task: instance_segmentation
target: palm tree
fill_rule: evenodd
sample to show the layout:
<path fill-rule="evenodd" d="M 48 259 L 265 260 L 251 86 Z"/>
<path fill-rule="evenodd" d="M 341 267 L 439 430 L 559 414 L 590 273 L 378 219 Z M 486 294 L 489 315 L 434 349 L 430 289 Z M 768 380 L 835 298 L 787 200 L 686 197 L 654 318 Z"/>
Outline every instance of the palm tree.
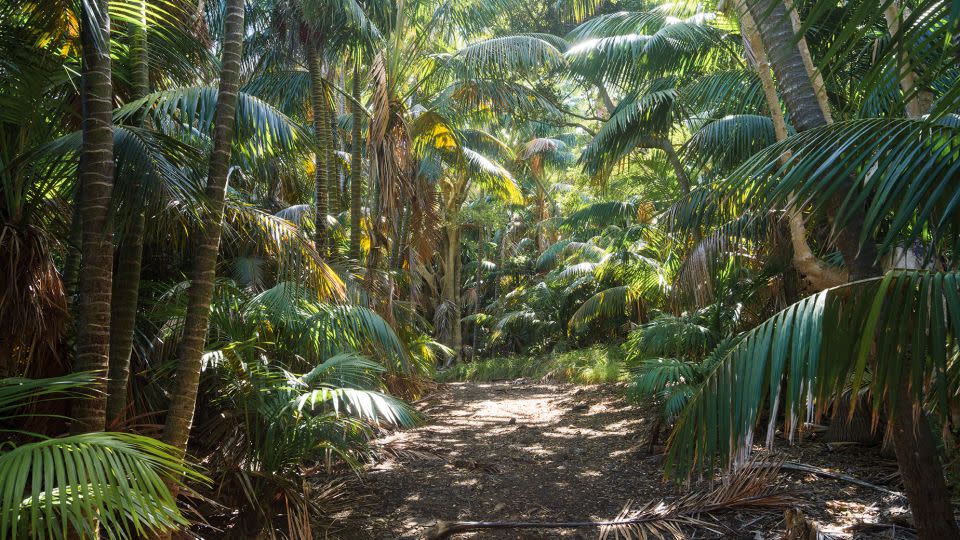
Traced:
<path fill-rule="evenodd" d="M 213 145 L 206 185 L 207 204 L 205 226 L 198 234 L 195 245 L 188 292 L 187 309 L 179 350 L 175 389 L 171 396 L 164 432 L 164 442 L 181 452 L 185 452 L 195 410 L 199 383 L 201 362 L 207 333 L 216 266 L 221 237 L 225 193 L 227 185 L 235 127 L 235 117 L 241 66 L 241 58 L 244 36 L 244 0 L 227 0 L 225 10 L 220 79 L 214 123 Z"/>
<path fill-rule="evenodd" d="M 355 61 L 351 84 L 351 123 L 350 200 L 350 235 L 349 256 L 351 260 L 360 261 L 361 222 L 363 182 L 362 177 L 362 152 L 365 145 L 361 145 L 362 125 L 364 117 L 364 112 L 361 107 L 361 91 L 362 87 L 360 59 L 358 55 Z"/>
<path fill-rule="evenodd" d="M 74 429 L 76 433 L 103 431 L 106 421 L 107 374 L 109 365 L 110 317 L 113 263 L 113 233 L 108 211 L 111 201 L 114 168 L 113 157 L 111 57 L 110 52 L 110 19 L 107 0 L 90 0 L 84 3 L 81 15 L 81 39 L 83 55 L 83 142 L 80 159 L 78 208 L 82 226 L 82 272 L 80 276 L 80 307 L 77 325 L 77 349 L 74 365 L 75 371 L 96 373 L 97 378 L 93 395 L 76 403 L 74 407 Z"/>
<path fill-rule="evenodd" d="M 905 487 L 910 497 L 921 536 L 933 538 L 960 538 L 960 532 L 953 517 L 952 509 L 948 503 L 946 487 L 938 460 L 935 442 L 924 418 L 915 419 L 912 404 L 907 397 L 908 389 L 896 390 L 901 396 L 891 398 L 891 406 L 899 406 L 892 411 L 894 422 L 893 434 Z M 820 99 L 805 56 L 805 43 L 795 40 L 794 17 L 780 0 L 766 1 L 747 1 L 747 7 L 758 28 L 764 48 L 769 58 L 788 112 L 795 129 L 800 132 L 828 125 L 830 121 L 830 113 L 824 99 Z M 879 272 L 879 258 L 871 238 L 864 231 L 864 213 L 854 205 L 843 225 L 835 225 L 837 232 L 837 246 L 843 255 L 851 281 L 876 276 Z M 827 211 L 829 216 L 845 205 L 843 198 L 854 186 L 840 177 L 846 189 L 836 191 Z"/>
<path fill-rule="evenodd" d="M 115 277 L 112 288 L 111 311 L 110 362 L 106 412 L 108 423 L 121 417 L 127 405 L 127 388 L 138 304 L 146 215 L 144 208 L 139 208 L 133 212 L 129 224 L 121 237 Z M 132 98 L 139 99 L 150 94 L 150 83 L 146 0 L 139 0 L 140 24 L 134 23 L 130 35 L 130 51 L 133 75 L 133 87 Z"/>

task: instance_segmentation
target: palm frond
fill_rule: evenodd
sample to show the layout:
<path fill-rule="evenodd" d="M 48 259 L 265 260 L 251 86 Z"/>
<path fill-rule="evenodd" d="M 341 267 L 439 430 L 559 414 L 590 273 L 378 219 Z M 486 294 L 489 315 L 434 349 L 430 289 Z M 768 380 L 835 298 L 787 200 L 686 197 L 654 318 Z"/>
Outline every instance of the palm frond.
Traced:
<path fill-rule="evenodd" d="M 890 119 L 868 119 L 842 122 L 797 134 L 756 154 L 732 173 L 722 186 L 722 192 L 729 203 L 745 203 L 754 209 L 767 209 L 773 206 L 793 204 L 801 208 L 809 204 L 818 209 L 825 208 L 831 198 L 838 194 L 842 201 L 838 208 L 831 208 L 835 227 L 844 227 L 853 214 L 866 206 L 862 242 L 868 242 L 876 233 L 881 236 L 881 252 L 887 252 L 896 246 L 905 230 L 908 243 L 922 234 L 930 234 L 935 241 L 953 235 L 955 249 L 960 239 L 956 226 L 960 202 L 956 182 L 960 177 L 960 160 L 956 151 L 960 144 L 960 129 L 924 120 Z M 791 152 L 791 157 L 781 163 L 780 157 L 786 152 Z"/>
<path fill-rule="evenodd" d="M 873 396 L 885 396 L 872 402 L 876 414 L 884 404 L 892 408 L 901 397 L 901 388 L 917 403 L 931 402 L 944 411 L 956 389 L 948 387 L 947 344 L 953 341 L 960 326 L 960 273 L 912 272 L 892 272 L 883 277 L 850 283 L 815 294 L 785 309 L 745 335 L 708 376 L 679 419 L 669 442 L 667 469 L 674 476 L 708 468 L 718 462 L 731 465 L 746 458 L 753 440 L 755 425 L 767 403 L 773 403 L 767 441 L 777 419 L 776 409 L 783 407 L 786 432 L 791 437 L 803 421 L 814 421 L 849 384 L 855 394 L 867 383 Z M 864 375 L 868 370 L 874 375 L 865 383 Z"/>
<path fill-rule="evenodd" d="M 176 529 L 187 524 L 166 486 L 168 482 L 181 483 L 184 477 L 195 481 L 204 479 L 177 458 L 175 449 L 149 438 L 125 433 L 90 433 L 24 444 L 0 455 L 0 476 L 3 480 L 0 492 L 0 539 L 33 536 L 64 538 L 76 533 L 94 537 L 96 523 L 113 538 L 136 538 L 148 533 Z"/>

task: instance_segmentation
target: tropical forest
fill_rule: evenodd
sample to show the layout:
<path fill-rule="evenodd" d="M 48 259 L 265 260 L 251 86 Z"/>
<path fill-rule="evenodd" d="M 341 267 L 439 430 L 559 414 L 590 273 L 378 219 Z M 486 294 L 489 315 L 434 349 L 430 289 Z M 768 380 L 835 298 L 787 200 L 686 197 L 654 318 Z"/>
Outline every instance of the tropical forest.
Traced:
<path fill-rule="evenodd" d="M 960 540 L 960 0 L 0 0 L 0 539 L 200 540 L 441 539 Z"/>

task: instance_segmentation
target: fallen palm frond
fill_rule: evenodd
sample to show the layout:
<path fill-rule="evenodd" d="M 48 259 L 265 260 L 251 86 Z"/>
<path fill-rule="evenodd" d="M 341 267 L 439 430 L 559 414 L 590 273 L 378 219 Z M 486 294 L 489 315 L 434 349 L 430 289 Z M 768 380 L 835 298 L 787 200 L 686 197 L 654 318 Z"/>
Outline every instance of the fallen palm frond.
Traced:
<path fill-rule="evenodd" d="M 778 463 L 749 463 L 730 475 L 717 487 L 705 492 L 692 494 L 670 502 L 654 501 L 635 508 L 630 501 L 615 519 L 603 521 L 530 522 L 439 522 L 435 528 L 426 534 L 427 540 L 442 540 L 464 532 L 491 529 L 567 529 L 591 527 L 600 527 L 600 540 L 612 538 L 625 540 L 655 538 L 661 539 L 686 538 L 683 528 L 712 526 L 702 517 L 738 508 L 756 508 L 767 509 L 788 507 L 795 502 L 794 498 L 784 493 L 776 487 L 776 478 L 780 468 Z"/>

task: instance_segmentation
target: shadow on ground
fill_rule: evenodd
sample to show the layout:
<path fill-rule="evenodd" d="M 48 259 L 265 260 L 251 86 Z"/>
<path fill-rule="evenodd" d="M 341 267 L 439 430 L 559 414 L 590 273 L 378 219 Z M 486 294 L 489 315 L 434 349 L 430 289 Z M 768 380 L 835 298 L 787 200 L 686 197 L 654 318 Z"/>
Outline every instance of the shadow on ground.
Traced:
<path fill-rule="evenodd" d="M 418 538 L 438 520 L 571 519 L 611 518 L 617 514 L 632 494 L 654 492 L 667 497 L 676 491 L 650 470 L 658 469 L 659 457 L 646 454 L 645 415 L 626 403 L 615 388 L 544 384 L 521 380 L 508 382 L 447 384 L 420 407 L 431 418 L 428 425 L 381 439 L 380 443 L 389 457 L 370 469 L 366 480 L 376 500 L 369 509 L 368 530 L 358 538 Z M 541 537 L 536 533 L 484 533 L 485 538 Z M 575 536 L 574 532 L 551 531 L 548 537 Z"/>
<path fill-rule="evenodd" d="M 394 433 L 379 440 L 381 460 L 368 468 L 365 478 L 367 505 L 353 513 L 349 530 L 341 533 L 344 538 L 371 539 L 418 539 L 438 521 L 572 521 L 613 518 L 630 499 L 640 503 L 673 498 L 696 489 L 663 481 L 661 456 L 647 453 L 647 439 L 656 411 L 627 403 L 620 388 L 612 386 L 581 387 L 522 380 L 504 382 L 447 384 L 417 405 L 428 417 L 428 423 L 415 429 Z M 849 524 L 882 521 L 905 502 L 880 496 L 877 492 L 821 477 L 784 472 L 779 476 L 783 488 L 800 499 L 803 512 L 838 537 L 875 538 L 879 536 L 850 533 Z M 876 449 L 852 446 L 833 450 L 814 440 L 790 447 L 778 440 L 777 454 L 784 458 L 854 474 L 868 480 L 889 484 L 894 465 L 879 459 Z M 782 538 L 782 512 L 742 512 L 724 514 L 722 531 L 696 538 L 764 538 Z M 597 538 L 597 529 L 535 531 L 490 531 L 456 538 Z"/>

